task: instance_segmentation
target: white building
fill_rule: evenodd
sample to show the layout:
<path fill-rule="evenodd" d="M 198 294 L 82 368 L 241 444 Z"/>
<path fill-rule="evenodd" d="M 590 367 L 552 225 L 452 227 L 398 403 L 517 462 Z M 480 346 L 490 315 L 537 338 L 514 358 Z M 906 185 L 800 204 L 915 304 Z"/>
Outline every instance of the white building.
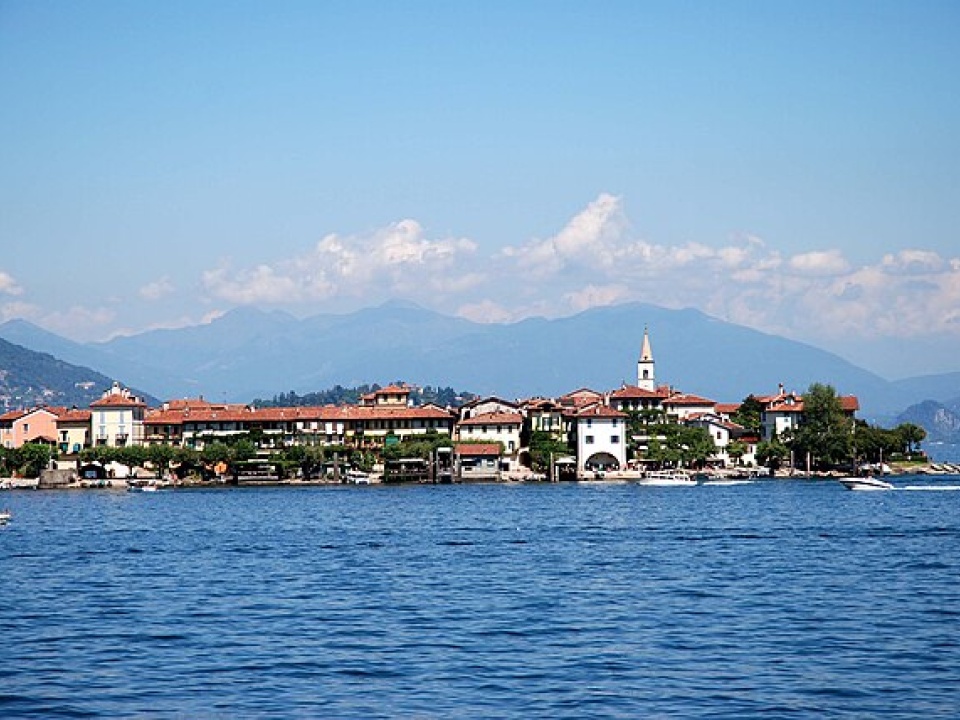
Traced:
<path fill-rule="evenodd" d="M 627 415 L 606 405 L 596 404 L 583 409 L 576 415 L 577 425 L 576 439 L 578 472 L 602 469 L 610 470 L 623 469 L 626 465 L 626 427 Z"/>
<path fill-rule="evenodd" d="M 685 422 L 687 426 L 704 428 L 710 435 L 716 448 L 714 459 L 721 462 L 726 466 L 739 464 L 749 466 L 757 464 L 755 456 L 758 438 L 752 435 L 746 428 L 723 418 L 719 414 L 706 413 L 701 415 L 689 417 Z M 730 456 L 728 450 L 730 443 L 735 440 L 740 441 L 745 446 L 746 451 L 737 461 Z"/>
<path fill-rule="evenodd" d="M 102 398 L 90 404 L 91 416 L 91 424 L 93 444 L 100 446 L 122 447 L 142 444 L 144 431 L 143 425 L 146 403 L 115 381 L 113 386 L 103 394 Z"/>
<path fill-rule="evenodd" d="M 456 429 L 456 439 L 461 442 L 468 441 L 498 442 L 502 444 L 505 455 L 515 457 L 520 447 L 520 442 L 523 417 L 519 412 L 492 412 L 468 417 L 458 422 Z"/>
<path fill-rule="evenodd" d="M 664 412 L 678 422 L 682 422 L 690 417 L 715 412 L 717 402 L 699 396 L 683 393 L 675 393 L 663 401 L 662 406 Z"/>

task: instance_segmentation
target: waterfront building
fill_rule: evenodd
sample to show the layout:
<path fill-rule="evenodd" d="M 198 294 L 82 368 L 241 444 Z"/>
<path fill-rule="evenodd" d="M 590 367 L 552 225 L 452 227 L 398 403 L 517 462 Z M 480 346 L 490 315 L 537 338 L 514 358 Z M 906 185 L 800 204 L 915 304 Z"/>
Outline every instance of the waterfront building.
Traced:
<path fill-rule="evenodd" d="M 18 448 L 27 443 L 41 443 L 51 445 L 56 445 L 57 432 L 56 423 L 60 414 L 66 411 L 65 408 L 39 406 L 25 410 L 14 410 L 0 415 L 0 445 L 8 449 Z"/>
<path fill-rule="evenodd" d="M 687 417 L 683 423 L 688 426 L 704 428 L 709 434 L 716 449 L 714 456 L 714 460 L 725 466 L 737 464 L 746 465 L 754 465 L 756 461 L 755 453 L 759 439 L 750 431 L 716 413 L 704 413 Z M 737 459 L 731 457 L 728 450 L 732 441 L 738 441 L 743 444 L 745 451 L 742 456 Z"/>
<path fill-rule="evenodd" d="M 715 413 L 716 402 L 696 395 L 676 392 L 663 400 L 662 405 L 665 414 L 675 422 L 681 422 L 692 416 L 708 413 Z"/>
<path fill-rule="evenodd" d="M 473 415 L 459 421 L 456 427 L 456 441 L 482 441 L 500 443 L 504 449 L 506 454 L 515 458 L 521 446 L 521 432 L 524 420 L 519 410 L 515 412 L 495 412 Z"/>
<path fill-rule="evenodd" d="M 534 432 L 545 432 L 557 441 L 568 441 L 570 432 L 570 421 L 565 415 L 564 408 L 557 402 L 551 399 L 543 398 L 533 398 L 524 402 L 521 406 L 525 419 L 523 435 L 525 439 L 524 444 L 528 444 L 530 434 Z"/>
<path fill-rule="evenodd" d="M 93 443 L 98 446 L 122 447 L 143 444 L 143 423 L 147 404 L 140 398 L 133 395 L 130 390 L 114 382 L 111 388 L 105 392 L 101 398 L 90 404 Z"/>
<path fill-rule="evenodd" d="M 65 410 L 58 415 L 56 423 L 57 439 L 57 447 L 61 455 L 76 455 L 84 449 L 90 447 L 91 441 L 91 423 L 92 411 L 72 408 Z"/>
<path fill-rule="evenodd" d="M 795 392 L 785 392 L 781 384 L 778 394 L 770 396 L 762 396 L 757 398 L 761 405 L 761 439 L 767 441 L 771 440 L 775 437 L 780 437 L 801 425 L 803 421 L 803 396 Z M 850 418 L 854 418 L 859 408 L 859 401 L 857 397 L 852 395 L 838 396 L 842 411 Z"/>
<path fill-rule="evenodd" d="M 148 416 L 146 437 L 149 444 L 169 444 L 201 449 L 210 441 L 228 441 L 235 436 L 250 433 L 260 437 L 266 445 L 280 448 L 293 445 L 346 446 L 370 448 L 383 446 L 389 437 L 399 440 L 435 432 L 451 436 L 453 429 L 453 414 L 434 405 L 411 407 L 396 401 L 350 406 L 331 406 L 262 408 L 240 405 L 216 405 L 199 400 L 168 404 Z"/>
<path fill-rule="evenodd" d="M 616 470 L 626 467 L 626 428 L 628 415 L 602 403 L 597 403 L 580 409 L 576 415 L 576 454 L 579 471 L 604 470 Z"/>
<path fill-rule="evenodd" d="M 496 413 L 522 414 L 521 406 L 517 403 L 509 401 L 493 396 L 482 398 L 478 398 L 466 403 L 459 408 L 458 414 L 461 421 L 475 416 Z"/>
<path fill-rule="evenodd" d="M 502 446 L 498 443 L 454 443 L 454 450 L 457 479 L 465 481 L 487 481 L 501 479 L 501 468 Z"/>

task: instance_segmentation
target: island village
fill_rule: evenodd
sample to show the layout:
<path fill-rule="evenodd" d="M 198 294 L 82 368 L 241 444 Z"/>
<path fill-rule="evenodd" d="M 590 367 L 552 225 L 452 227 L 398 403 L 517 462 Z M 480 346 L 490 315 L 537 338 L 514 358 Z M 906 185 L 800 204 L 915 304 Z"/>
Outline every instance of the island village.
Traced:
<path fill-rule="evenodd" d="M 474 398 L 456 408 L 416 402 L 418 389 L 402 384 L 388 385 L 362 396 L 358 403 L 309 407 L 267 407 L 213 402 L 199 398 L 170 400 L 153 409 L 117 381 L 86 409 L 41 406 L 0 414 L 0 453 L 41 445 L 45 453 L 33 482 L 42 487 L 140 487 L 167 484 L 282 482 L 431 482 L 630 479 L 663 484 L 690 484 L 693 470 L 720 479 L 775 473 L 811 472 L 811 457 L 797 458 L 778 441 L 804 425 L 804 396 L 781 386 L 773 393 L 752 395 L 747 399 L 756 407 L 751 428 L 739 422 L 743 403 L 722 403 L 658 384 L 650 335 L 645 329 L 636 368 L 636 383 L 608 391 L 579 388 L 559 397 L 507 400 L 496 397 Z M 857 397 L 838 395 L 834 403 L 852 431 L 859 404 Z M 907 450 L 923 437 L 907 438 Z"/>

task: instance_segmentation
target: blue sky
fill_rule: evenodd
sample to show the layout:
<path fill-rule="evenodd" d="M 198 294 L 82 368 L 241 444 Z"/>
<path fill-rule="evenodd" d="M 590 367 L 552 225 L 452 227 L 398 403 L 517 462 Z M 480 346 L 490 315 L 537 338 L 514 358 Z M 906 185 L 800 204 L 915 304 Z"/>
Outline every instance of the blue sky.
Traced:
<path fill-rule="evenodd" d="M 241 303 L 301 314 L 346 311 L 396 298 L 481 321 L 512 321 L 531 315 L 563 316 L 597 305 L 638 300 L 668 307 L 696 307 L 714 316 L 830 349 L 888 377 L 960 370 L 960 42 L 960 5 L 954 2 L 163 2 L 0 2 L 0 320 L 20 316 L 79 341 L 205 322 Z"/>

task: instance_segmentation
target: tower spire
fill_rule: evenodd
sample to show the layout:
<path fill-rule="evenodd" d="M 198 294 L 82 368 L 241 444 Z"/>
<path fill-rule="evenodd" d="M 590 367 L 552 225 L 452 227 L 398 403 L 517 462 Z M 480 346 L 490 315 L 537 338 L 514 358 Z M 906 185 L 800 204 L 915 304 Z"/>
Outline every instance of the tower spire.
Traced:
<path fill-rule="evenodd" d="M 642 389 L 653 392 L 656 388 L 654 370 L 654 360 L 649 337 L 648 328 L 645 326 L 640 355 L 638 362 L 637 386 Z"/>

